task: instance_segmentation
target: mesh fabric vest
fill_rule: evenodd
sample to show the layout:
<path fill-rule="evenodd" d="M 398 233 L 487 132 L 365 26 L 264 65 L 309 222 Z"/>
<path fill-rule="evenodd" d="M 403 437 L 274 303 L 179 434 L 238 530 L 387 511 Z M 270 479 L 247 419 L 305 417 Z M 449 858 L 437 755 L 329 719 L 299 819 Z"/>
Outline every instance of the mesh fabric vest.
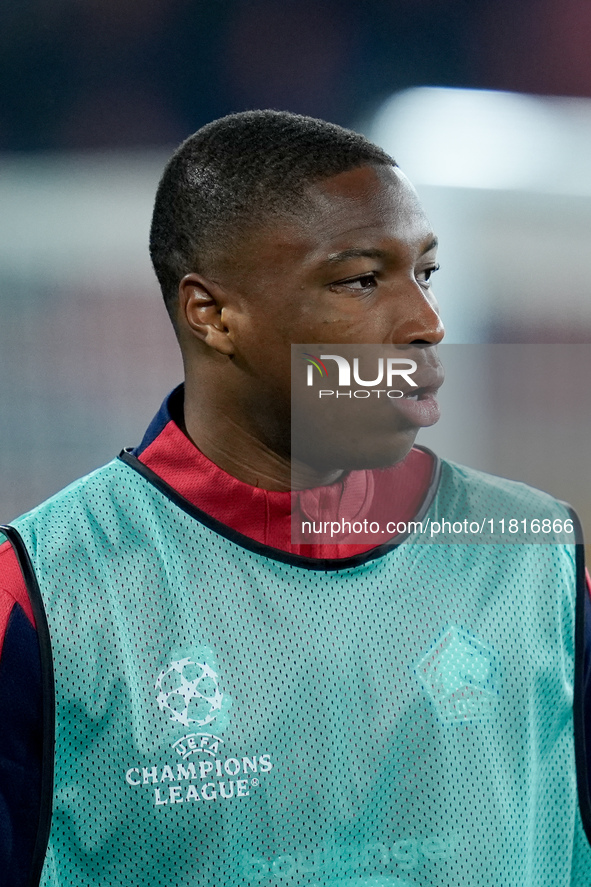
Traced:
<path fill-rule="evenodd" d="M 44 886 L 145 885 L 152 887 L 326 887 L 459 887 L 553 887 L 591 884 L 591 854 L 579 813 L 574 759 L 573 702 L 576 577 L 574 545 L 422 545 L 412 538 L 347 562 L 307 562 L 220 531 L 129 465 L 117 459 L 15 523 L 36 578 L 48 624 L 55 684 L 55 748 L 51 827 L 41 881 Z M 567 517 L 567 509 L 535 490 L 445 463 L 429 514 L 463 521 L 470 503 L 514 515 Z"/>

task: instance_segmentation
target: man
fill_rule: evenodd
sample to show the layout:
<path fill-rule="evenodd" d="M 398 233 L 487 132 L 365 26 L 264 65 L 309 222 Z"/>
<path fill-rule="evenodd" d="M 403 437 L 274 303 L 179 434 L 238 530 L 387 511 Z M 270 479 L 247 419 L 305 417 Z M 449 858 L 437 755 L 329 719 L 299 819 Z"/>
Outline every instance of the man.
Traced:
<path fill-rule="evenodd" d="M 574 545 L 429 545 L 410 532 L 388 540 L 291 542 L 292 486 L 304 514 L 343 507 L 371 516 L 387 506 L 397 527 L 423 515 L 455 519 L 502 504 L 514 517 L 571 520 L 568 510 L 544 494 L 447 463 L 412 445 L 419 425 L 433 419 L 433 394 L 441 380 L 434 349 L 444 333 L 429 282 L 436 266 L 436 240 L 411 186 L 389 157 L 360 136 L 319 121 L 278 112 L 250 112 L 215 121 L 186 141 L 170 161 L 158 189 L 151 236 L 151 256 L 183 354 L 186 384 L 168 397 L 140 445 L 7 527 L 0 551 L 5 635 L 1 664 L 8 725 L 2 741 L 5 883 L 57 885 L 397 885 L 585 885 L 591 882 L 590 818 L 584 726 L 583 616 L 588 599 Z M 291 344 L 378 345 L 410 348 L 429 383 L 401 391 L 404 408 L 370 414 L 376 434 L 340 445 L 337 455 L 291 461 Z M 573 715 L 575 604 L 578 609 L 576 695 Z"/>

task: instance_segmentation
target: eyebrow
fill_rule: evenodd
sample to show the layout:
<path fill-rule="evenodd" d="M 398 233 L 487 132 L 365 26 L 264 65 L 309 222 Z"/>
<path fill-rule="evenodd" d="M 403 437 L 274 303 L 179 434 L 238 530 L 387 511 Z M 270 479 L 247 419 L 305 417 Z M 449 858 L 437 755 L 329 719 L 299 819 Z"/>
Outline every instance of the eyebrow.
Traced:
<path fill-rule="evenodd" d="M 349 260 L 349 259 L 362 257 L 382 259 L 386 257 L 385 251 L 377 249 L 350 248 L 327 256 L 326 261 L 331 264 L 335 264 L 341 262 Z"/>
<path fill-rule="evenodd" d="M 439 242 L 437 236 L 434 236 L 428 244 L 424 248 L 420 254 L 423 255 L 437 247 Z"/>
<path fill-rule="evenodd" d="M 383 259 L 387 257 L 387 252 L 379 249 L 350 248 L 336 253 L 330 254 L 326 257 L 326 262 L 332 265 L 352 259 L 361 257 L 368 258 Z M 438 237 L 433 237 L 431 241 L 427 244 L 421 252 L 421 256 L 438 246 Z"/>

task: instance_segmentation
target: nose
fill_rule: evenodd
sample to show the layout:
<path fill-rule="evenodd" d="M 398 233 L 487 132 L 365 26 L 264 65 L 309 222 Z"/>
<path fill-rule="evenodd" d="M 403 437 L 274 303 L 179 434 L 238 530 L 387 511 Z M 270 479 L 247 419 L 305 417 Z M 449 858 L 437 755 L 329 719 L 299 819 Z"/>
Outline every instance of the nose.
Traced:
<path fill-rule="evenodd" d="M 397 307 L 397 319 L 394 325 L 395 338 L 391 344 L 424 344 L 435 345 L 440 343 L 444 337 L 445 331 L 440 315 L 438 304 L 431 290 L 425 290 L 418 283 L 414 282 L 405 295 L 402 304 L 399 300 Z"/>

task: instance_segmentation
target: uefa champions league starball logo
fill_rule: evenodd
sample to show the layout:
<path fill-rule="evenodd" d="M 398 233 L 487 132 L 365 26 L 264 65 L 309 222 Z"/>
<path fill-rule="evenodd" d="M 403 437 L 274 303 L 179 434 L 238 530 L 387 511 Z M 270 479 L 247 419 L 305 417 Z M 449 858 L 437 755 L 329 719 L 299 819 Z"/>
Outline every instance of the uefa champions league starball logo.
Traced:
<path fill-rule="evenodd" d="M 197 661 L 188 657 L 173 661 L 159 676 L 154 687 L 158 692 L 157 700 L 160 710 L 168 714 L 169 718 L 187 727 L 192 726 L 203 727 L 212 722 L 220 715 L 225 698 L 219 688 L 218 675 L 207 661 Z"/>

